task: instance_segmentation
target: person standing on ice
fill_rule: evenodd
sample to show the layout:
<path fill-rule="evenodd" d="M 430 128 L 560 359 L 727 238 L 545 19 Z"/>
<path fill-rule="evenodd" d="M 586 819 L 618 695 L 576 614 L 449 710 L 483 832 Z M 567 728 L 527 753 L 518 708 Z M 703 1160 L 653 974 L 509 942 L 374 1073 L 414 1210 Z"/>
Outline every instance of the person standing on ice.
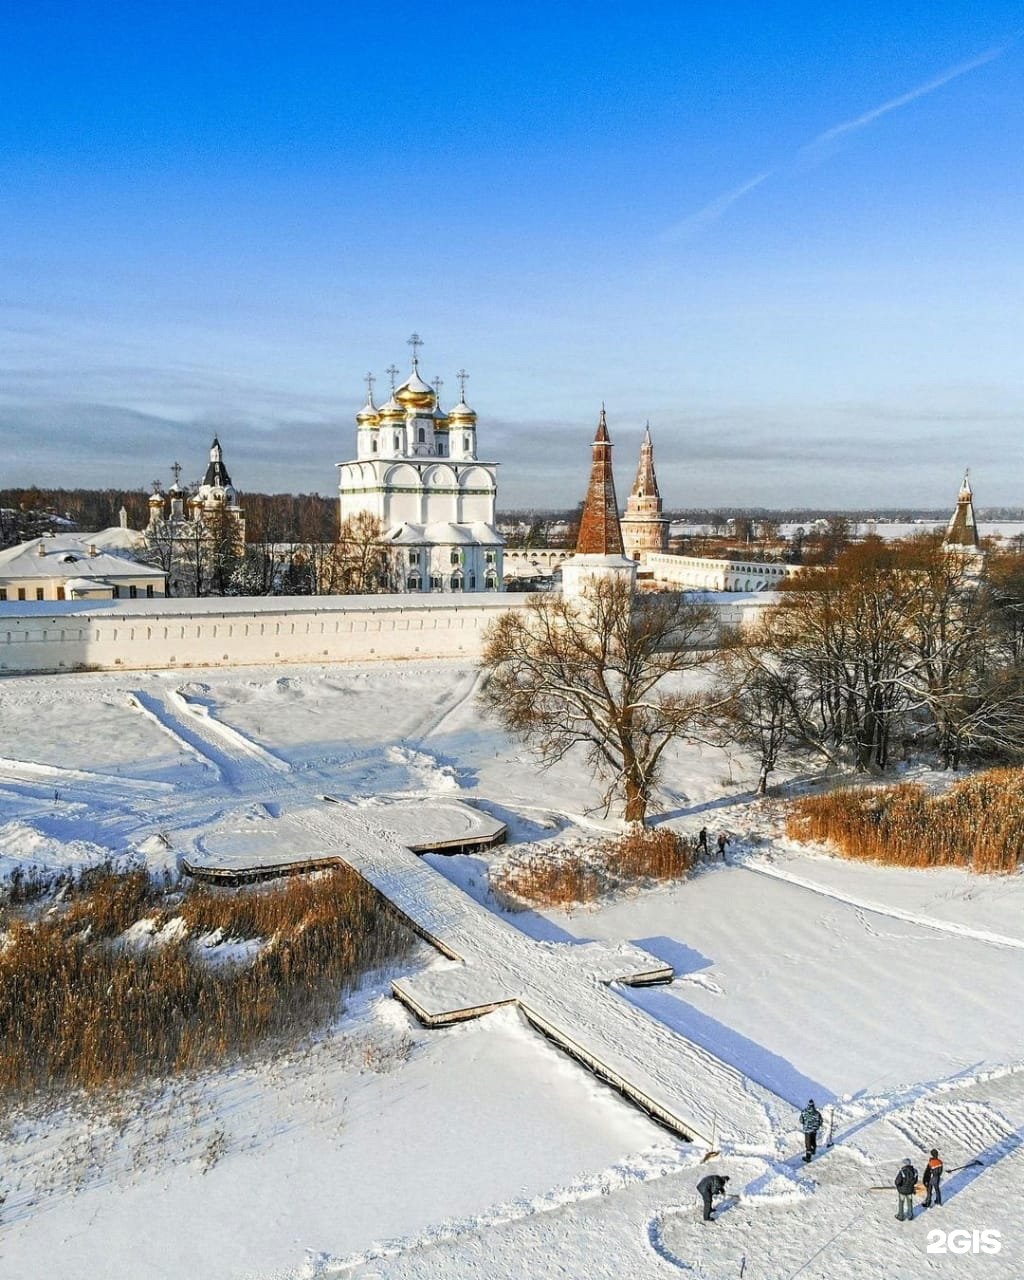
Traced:
<path fill-rule="evenodd" d="M 697 1185 L 697 1191 L 703 1202 L 703 1221 L 713 1221 L 714 1214 L 712 1203 L 712 1196 L 721 1196 L 726 1194 L 726 1185 L 729 1180 L 729 1176 L 709 1175 L 701 1179 Z"/>
<path fill-rule="evenodd" d="M 717 847 L 719 855 L 724 862 L 726 849 L 727 844 L 731 842 L 729 836 L 724 832 L 720 832 L 717 838 Z"/>
<path fill-rule="evenodd" d="M 926 1192 L 926 1196 L 922 1207 L 927 1208 L 931 1207 L 933 1202 L 938 1206 L 942 1205 L 941 1188 L 941 1180 L 944 1170 L 944 1166 L 937 1150 L 933 1148 L 930 1152 L 930 1157 L 924 1169 L 923 1180 Z"/>
<path fill-rule="evenodd" d="M 912 1220 L 914 1215 L 914 1195 L 919 1175 L 908 1157 L 903 1163 L 894 1181 L 894 1185 L 898 1193 L 898 1212 L 896 1216 L 897 1220 Z"/>
<path fill-rule="evenodd" d="M 800 1112 L 799 1118 L 805 1141 L 805 1153 L 802 1160 L 808 1164 L 816 1153 L 817 1135 L 823 1124 L 823 1116 L 816 1106 L 813 1099 L 809 1099 L 807 1106 Z"/>
<path fill-rule="evenodd" d="M 699 833 L 696 848 L 697 853 L 705 857 L 709 855 L 708 834 L 706 827 L 702 827 Z"/>

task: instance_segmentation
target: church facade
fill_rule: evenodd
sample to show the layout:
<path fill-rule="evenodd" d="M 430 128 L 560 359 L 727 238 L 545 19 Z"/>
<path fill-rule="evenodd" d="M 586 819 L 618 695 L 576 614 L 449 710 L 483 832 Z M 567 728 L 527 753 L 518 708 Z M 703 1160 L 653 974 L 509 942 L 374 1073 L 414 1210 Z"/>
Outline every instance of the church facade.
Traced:
<path fill-rule="evenodd" d="M 380 407 L 373 401 L 373 375 L 367 375 L 367 402 L 356 416 L 356 458 L 338 465 L 341 523 L 364 512 L 381 522 L 383 542 L 392 550 L 394 573 L 400 589 L 410 592 L 473 592 L 502 590 L 504 541 L 495 526 L 497 464 L 477 458 L 477 415 L 466 402 L 465 385 L 468 375 L 460 370 L 460 400 L 447 411 L 440 404 L 441 379 L 428 385 L 420 375 L 418 353 L 421 340 L 415 334 L 409 341 L 413 349 L 412 370 L 403 383 L 394 385 L 398 370 L 391 366 L 391 397 Z"/>

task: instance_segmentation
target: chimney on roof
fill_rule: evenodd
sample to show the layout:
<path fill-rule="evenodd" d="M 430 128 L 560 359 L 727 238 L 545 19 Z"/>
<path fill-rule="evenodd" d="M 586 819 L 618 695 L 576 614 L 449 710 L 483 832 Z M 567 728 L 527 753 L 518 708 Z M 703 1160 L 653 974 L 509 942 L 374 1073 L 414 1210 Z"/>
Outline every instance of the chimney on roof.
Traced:
<path fill-rule="evenodd" d="M 47 554 L 46 549 L 44 544 L 41 540 L 38 546 L 38 556 L 44 556 Z"/>
<path fill-rule="evenodd" d="M 97 546 L 94 544 L 90 544 L 88 548 L 89 555 L 93 557 L 97 556 L 99 554 Z"/>

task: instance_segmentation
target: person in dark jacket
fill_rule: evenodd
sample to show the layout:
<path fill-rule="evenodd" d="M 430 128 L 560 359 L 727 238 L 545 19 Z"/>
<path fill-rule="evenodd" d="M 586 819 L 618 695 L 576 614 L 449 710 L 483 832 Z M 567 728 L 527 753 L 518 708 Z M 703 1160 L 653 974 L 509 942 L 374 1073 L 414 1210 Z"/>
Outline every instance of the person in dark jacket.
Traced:
<path fill-rule="evenodd" d="M 914 1195 L 918 1180 L 918 1174 L 909 1157 L 903 1163 L 893 1182 L 898 1194 L 898 1207 L 897 1220 L 912 1220 L 914 1215 Z"/>
<path fill-rule="evenodd" d="M 720 832 L 717 838 L 717 847 L 719 856 L 725 861 L 726 847 L 731 841 L 730 837 L 724 832 Z"/>
<path fill-rule="evenodd" d="M 810 1099 L 807 1105 L 800 1113 L 800 1122 L 805 1141 L 805 1153 L 803 1159 L 805 1163 L 809 1163 L 816 1152 L 817 1135 L 823 1124 L 823 1116 L 816 1106 L 813 1099 Z"/>
<path fill-rule="evenodd" d="M 697 1183 L 697 1190 L 703 1202 L 703 1221 L 713 1220 L 712 1197 L 726 1195 L 726 1185 L 729 1180 L 729 1176 L 707 1175 Z"/>
<path fill-rule="evenodd" d="M 705 857 L 709 856 L 708 835 L 706 827 L 702 827 L 699 832 L 696 848 L 697 853 Z"/>
<path fill-rule="evenodd" d="M 923 1203 L 924 1208 L 931 1207 L 933 1202 L 938 1206 L 942 1205 L 941 1186 L 941 1180 L 944 1170 L 944 1165 L 936 1149 L 931 1149 L 930 1156 L 923 1173 L 923 1181 L 926 1192 L 926 1197 Z"/>

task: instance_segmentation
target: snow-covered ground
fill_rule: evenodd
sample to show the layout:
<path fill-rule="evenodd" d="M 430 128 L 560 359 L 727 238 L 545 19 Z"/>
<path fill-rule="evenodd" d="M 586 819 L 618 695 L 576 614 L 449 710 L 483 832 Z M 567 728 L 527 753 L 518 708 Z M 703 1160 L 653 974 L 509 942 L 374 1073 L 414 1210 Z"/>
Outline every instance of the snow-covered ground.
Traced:
<path fill-rule="evenodd" d="M 780 836 L 778 803 L 751 801 L 747 762 L 683 743 L 667 768 L 663 819 L 686 831 L 727 829 L 735 838 L 729 861 L 678 885 L 645 890 L 574 912 L 504 912 L 504 921 L 541 943 L 631 943 L 674 967 L 670 986 L 616 989 L 618 998 L 717 1057 L 781 1100 L 767 1137 L 728 1145 L 707 1165 L 701 1145 L 679 1142 L 549 1044 L 510 1007 L 461 1025 L 426 1032 L 389 994 L 389 973 L 369 977 L 330 1032 L 294 1052 L 112 1100 L 95 1098 L 9 1112 L 0 1131 L 0 1278 L 240 1277 L 632 1277 L 684 1275 L 761 1280 L 973 1275 L 1015 1280 L 1024 1273 L 1024 1155 L 1024 880 L 868 867 L 798 848 Z M 21 864 L 50 869 L 133 853 L 156 866 L 258 827 L 262 840 L 286 819 L 294 787 L 355 801 L 355 814 L 376 798 L 468 800 L 509 825 L 510 840 L 552 850 L 611 827 L 596 809 L 600 788 L 572 762 L 540 774 L 527 751 L 484 722 L 474 701 L 478 673 L 469 665 L 429 663 L 357 668 L 303 668 L 21 678 L 0 681 L 0 875 Z M 868 1190 L 937 1144 L 951 1167 L 979 1157 L 986 1163 L 947 1178 L 945 1205 L 904 1224 L 893 1222 L 895 1194 Z M 799 1162 L 795 1111 L 811 1094 L 835 1120 L 835 1147 L 809 1168 Z M 516 849 L 424 862 L 495 913 L 487 867 Z M 693 1184 L 707 1171 L 728 1173 L 741 1198 L 709 1228 L 700 1224 Z M 930 1230 L 999 1230 L 999 1253 L 926 1253 Z M 217 735 L 176 731 L 163 706 L 206 707 Z M 449 965 L 422 943 L 404 972 L 414 984 Z"/>

